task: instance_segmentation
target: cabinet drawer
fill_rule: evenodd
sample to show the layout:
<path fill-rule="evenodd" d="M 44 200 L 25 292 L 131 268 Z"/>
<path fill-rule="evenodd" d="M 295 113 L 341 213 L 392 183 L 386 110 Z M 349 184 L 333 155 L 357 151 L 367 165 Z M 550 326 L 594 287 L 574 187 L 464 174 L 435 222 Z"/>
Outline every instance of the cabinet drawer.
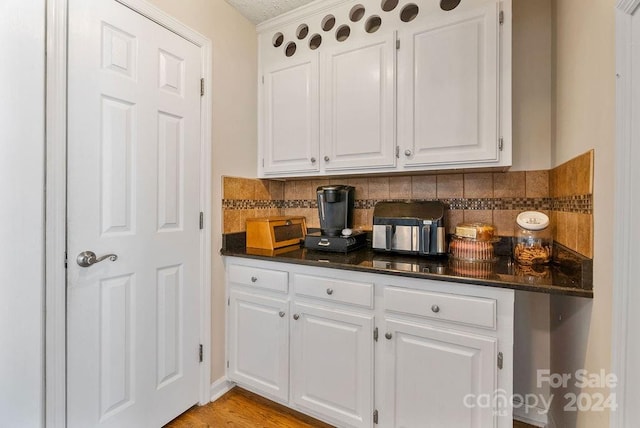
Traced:
<path fill-rule="evenodd" d="M 476 297 L 463 296 L 450 294 L 420 291 L 389 287 L 385 287 L 384 294 L 385 310 L 395 312 L 470 325 L 495 330 L 496 326 L 496 307 L 497 303 L 495 299 Z"/>
<path fill-rule="evenodd" d="M 239 284 L 286 293 L 288 290 L 288 272 L 253 267 L 234 265 L 228 266 L 228 279 L 231 284 Z"/>
<path fill-rule="evenodd" d="M 372 308 L 373 306 L 374 285 L 370 283 L 340 280 L 332 278 L 321 277 L 299 274 L 293 274 L 295 295 L 309 297 Z"/>

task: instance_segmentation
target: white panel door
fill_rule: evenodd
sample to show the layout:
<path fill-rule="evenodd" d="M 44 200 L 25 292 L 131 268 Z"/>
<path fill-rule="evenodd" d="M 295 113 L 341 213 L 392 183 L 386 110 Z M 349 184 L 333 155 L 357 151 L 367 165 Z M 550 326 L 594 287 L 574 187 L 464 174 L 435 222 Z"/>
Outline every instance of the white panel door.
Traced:
<path fill-rule="evenodd" d="M 248 294 L 234 290 L 230 292 L 229 325 L 229 364 L 228 375 L 230 379 L 280 401 L 284 403 L 288 402 L 289 384 L 289 328 L 288 303 L 286 299 Z"/>
<path fill-rule="evenodd" d="M 497 373 L 496 359 L 497 339 L 454 330 L 400 321 L 386 320 L 384 344 L 383 403 L 384 410 L 381 414 L 381 426 L 392 428 L 427 427 L 485 428 L 497 426 L 493 407 L 465 406 L 465 396 L 473 394 L 466 400 L 473 405 L 481 394 L 486 394 L 490 401 L 494 399 Z"/>
<path fill-rule="evenodd" d="M 317 53 L 312 53 L 299 60 L 289 59 L 285 62 L 266 70 L 263 76 L 263 117 L 262 165 L 264 174 L 319 171 L 319 140 L 318 57 Z"/>
<path fill-rule="evenodd" d="M 113 427 L 159 427 L 199 401 L 199 317 L 200 245 L 199 215 L 200 143 L 200 89 L 201 61 L 198 47 L 113 0 L 72 0 L 69 5 L 68 242 L 68 427 L 108 426 Z M 117 257 L 81 268 L 75 259 L 82 251 L 94 251 L 98 257 L 116 253 Z"/>
<path fill-rule="evenodd" d="M 490 162 L 498 160 L 499 77 L 498 68 L 499 37 L 498 6 L 493 2 L 471 12 L 448 12 L 447 17 L 430 20 L 420 26 L 413 25 L 399 35 L 402 43 L 398 60 L 399 79 L 398 102 L 399 143 L 405 165 L 446 164 L 451 163 Z"/>
<path fill-rule="evenodd" d="M 341 426 L 356 427 L 371 427 L 373 407 L 373 329 L 374 319 L 372 315 L 348 313 L 300 303 L 295 303 L 292 310 L 294 314 L 291 329 L 291 357 L 292 401 L 296 407 L 314 412 L 331 418 Z"/>
<path fill-rule="evenodd" d="M 395 167 L 395 75 L 396 59 L 395 32 L 384 37 L 367 35 L 359 43 L 346 41 L 344 46 L 327 50 L 321 60 L 323 67 L 322 84 L 324 96 L 322 118 L 323 166 L 326 171 L 385 167 Z"/>

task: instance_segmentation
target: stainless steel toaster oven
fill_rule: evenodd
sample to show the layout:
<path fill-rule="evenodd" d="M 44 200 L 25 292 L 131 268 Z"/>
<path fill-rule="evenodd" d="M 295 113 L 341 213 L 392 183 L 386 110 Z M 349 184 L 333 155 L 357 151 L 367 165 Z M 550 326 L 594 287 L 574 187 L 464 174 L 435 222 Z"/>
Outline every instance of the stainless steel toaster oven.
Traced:
<path fill-rule="evenodd" d="M 372 246 L 374 250 L 422 255 L 446 255 L 446 231 L 444 222 L 446 206 L 438 201 L 390 202 L 385 201 L 375 204 L 373 218 L 373 235 Z"/>

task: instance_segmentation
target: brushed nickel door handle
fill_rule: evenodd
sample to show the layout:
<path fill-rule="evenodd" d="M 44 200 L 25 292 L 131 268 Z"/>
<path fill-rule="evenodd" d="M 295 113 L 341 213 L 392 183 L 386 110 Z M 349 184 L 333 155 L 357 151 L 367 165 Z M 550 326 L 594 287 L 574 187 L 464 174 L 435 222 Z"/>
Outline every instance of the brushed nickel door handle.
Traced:
<path fill-rule="evenodd" d="M 95 264 L 103 261 L 107 259 L 112 261 L 116 261 L 118 257 L 116 254 L 109 254 L 99 257 L 97 257 L 95 253 L 91 251 L 82 251 L 77 257 L 77 262 L 79 266 L 84 267 L 89 267 Z"/>

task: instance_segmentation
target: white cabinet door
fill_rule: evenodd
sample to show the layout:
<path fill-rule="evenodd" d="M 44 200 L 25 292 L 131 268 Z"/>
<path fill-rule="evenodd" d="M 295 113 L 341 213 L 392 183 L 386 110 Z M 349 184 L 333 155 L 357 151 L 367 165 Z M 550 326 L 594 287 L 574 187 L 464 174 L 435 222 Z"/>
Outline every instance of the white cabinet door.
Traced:
<path fill-rule="evenodd" d="M 319 171 L 319 138 L 318 53 L 308 55 L 298 61 L 292 59 L 266 70 L 263 75 L 262 153 L 263 174 L 271 174 Z"/>
<path fill-rule="evenodd" d="M 341 426 L 356 427 L 372 427 L 373 395 L 373 315 L 347 313 L 296 302 L 293 306 L 293 319 L 291 326 L 291 375 L 292 401 L 296 406 L 330 418 Z"/>
<path fill-rule="evenodd" d="M 491 3 L 472 11 L 449 12 L 445 18 L 431 19 L 409 27 L 400 34 L 401 47 L 398 60 L 398 112 L 399 142 L 405 166 L 415 166 L 497 162 L 499 157 L 499 12 L 497 3 Z"/>
<path fill-rule="evenodd" d="M 322 117 L 323 167 L 325 171 L 390 167 L 395 167 L 395 67 L 396 61 L 395 32 L 381 37 L 368 35 L 358 42 L 347 41 L 344 45 L 326 51 L 321 58 L 322 70 L 323 106 Z"/>
<path fill-rule="evenodd" d="M 387 319 L 386 324 L 384 343 L 383 402 L 381 413 L 381 427 L 451 427 L 462 428 L 469 427 L 484 428 L 497 426 L 493 406 L 478 406 L 476 401 L 483 393 L 492 403 L 497 380 L 497 339 L 445 328 Z"/>
<path fill-rule="evenodd" d="M 263 393 L 268 397 L 286 403 L 288 399 L 289 347 L 289 329 L 288 302 L 284 299 L 274 298 L 232 290 L 230 294 L 229 325 L 229 347 L 228 351 L 229 359 L 228 378 Z"/>

